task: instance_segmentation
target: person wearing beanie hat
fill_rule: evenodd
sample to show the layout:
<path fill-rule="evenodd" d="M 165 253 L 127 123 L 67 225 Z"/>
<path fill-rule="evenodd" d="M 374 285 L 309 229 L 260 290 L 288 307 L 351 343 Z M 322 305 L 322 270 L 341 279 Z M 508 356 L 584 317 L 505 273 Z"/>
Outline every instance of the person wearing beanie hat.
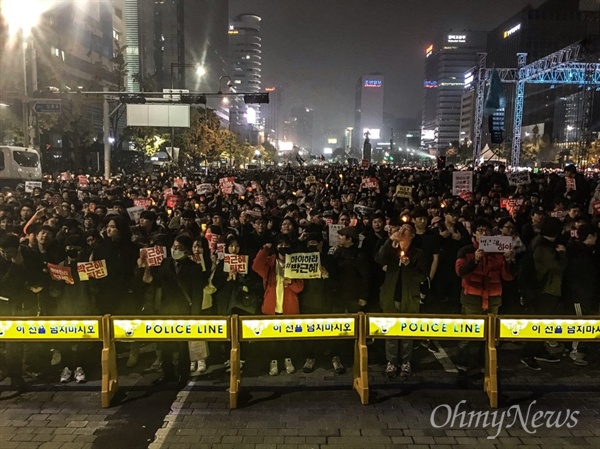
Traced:
<path fill-rule="evenodd" d="M 600 285 L 600 261 L 594 249 L 596 245 L 598 228 L 586 222 L 577 229 L 577 238 L 572 240 L 567 247 L 567 260 L 562 282 L 562 288 L 565 313 L 570 314 L 574 312 L 578 316 L 594 314 L 599 309 Z M 569 356 L 576 365 L 583 366 L 588 364 L 584 354 L 579 347 L 578 342 L 574 341 L 571 345 Z"/>
<path fill-rule="evenodd" d="M 546 316 L 560 314 L 563 274 L 567 265 L 566 249 L 564 245 L 557 243 L 557 239 L 561 234 L 563 226 L 559 220 L 551 217 L 545 220 L 540 229 L 540 235 L 532 240 L 531 247 L 535 279 L 537 280 L 537 294 L 531 296 L 531 307 L 534 315 Z M 539 361 L 554 363 L 560 362 L 560 358 L 548 353 L 542 341 L 526 342 L 520 362 L 532 370 L 540 370 Z"/>

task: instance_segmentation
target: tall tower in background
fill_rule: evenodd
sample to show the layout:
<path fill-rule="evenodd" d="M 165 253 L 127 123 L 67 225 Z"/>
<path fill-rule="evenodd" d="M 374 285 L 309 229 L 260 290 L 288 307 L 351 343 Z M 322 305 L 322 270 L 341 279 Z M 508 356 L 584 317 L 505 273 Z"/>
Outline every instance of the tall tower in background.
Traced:
<path fill-rule="evenodd" d="M 259 93 L 261 85 L 261 56 L 260 17 L 252 14 L 242 14 L 232 20 L 229 26 L 229 40 L 230 74 L 235 91 L 249 93 Z M 260 108 L 258 104 L 245 105 L 243 98 L 236 97 L 230 109 L 230 122 L 231 130 L 239 134 L 243 140 L 247 140 L 252 144 L 258 143 L 258 135 L 260 120 Z"/>
<path fill-rule="evenodd" d="M 264 123 L 264 132 L 265 140 L 275 143 L 282 139 L 282 116 L 284 97 L 283 99 L 284 93 L 281 86 L 268 86 L 263 90 L 269 94 L 269 103 L 261 105 L 261 117 Z"/>
<path fill-rule="evenodd" d="M 136 84 L 136 80 L 146 87 L 150 86 L 158 90 L 174 88 L 207 93 L 219 91 L 219 78 L 227 73 L 228 49 L 228 2 L 220 0 L 124 0 L 126 17 L 129 73 L 128 84 L 133 89 L 140 87 Z M 217 98 L 209 98 L 208 107 L 214 109 L 223 121 L 227 122 L 229 118 L 228 111 Z"/>
<path fill-rule="evenodd" d="M 451 143 L 460 140 L 461 118 L 461 105 L 465 82 L 465 73 L 477 64 L 477 53 L 486 51 L 486 33 L 474 31 L 457 31 L 450 29 L 432 43 L 425 51 L 425 72 L 423 113 L 421 129 L 421 144 L 432 150 L 437 150 L 439 154 L 444 155 Z"/>
<path fill-rule="evenodd" d="M 376 141 L 380 139 L 383 126 L 384 75 L 377 73 L 372 73 L 374 74 L 364 75 L 359 78 L 356 85 L 355 96 L 355 122 L 352 141 L 354 146 L 361 149 L 365 138 L 365 134 L 368 130 L 370 141 Z"/>

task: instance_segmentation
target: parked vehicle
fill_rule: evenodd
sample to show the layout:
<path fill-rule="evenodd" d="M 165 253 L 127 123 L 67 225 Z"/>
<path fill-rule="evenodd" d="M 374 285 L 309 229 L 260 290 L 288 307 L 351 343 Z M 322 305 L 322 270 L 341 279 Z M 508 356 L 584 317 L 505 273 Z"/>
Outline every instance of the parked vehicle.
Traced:
<path fill-rule="evenodd" d="M 9 186 L 14 187 L 27 181 L 41 181 L 42 177 L 42 168 L 39 154 L 36 150 L 24 147 L 8 146 L 0 146 L 0 187 Z"/>

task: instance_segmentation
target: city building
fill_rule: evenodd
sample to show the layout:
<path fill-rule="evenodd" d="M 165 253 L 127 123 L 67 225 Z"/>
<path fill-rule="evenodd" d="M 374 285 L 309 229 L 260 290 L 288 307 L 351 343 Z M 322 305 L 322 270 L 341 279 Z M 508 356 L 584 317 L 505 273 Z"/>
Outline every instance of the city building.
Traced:
<path fill-rule="evenodd" d="M 298 106 L 291 109 L 289 117 L 284 123 L 284 136 L 283 140 L 287 142 L 293 142 L 294 146 L 311 153 L 314 147 L 314 110 L 311 108 L 303 106 Z"/>
<path fill-rule="evenodd" d="M 598 41 L 600 34 L 600 3 L 595 0 L 548 0 L 536 9 L 529 5 L 488 33 L 487 66 L 513 68 L 517 66 L 517 53 L 527 53 L 527 63 L 533 62 L 577 42 L 584 42 L 583 60 L 598 62 Z M 537 125 L 539 130 L 544 129 L 545 139 L 559 144 L 567 142 L 579 142 L 583 135 L 582 125 L 584 121 L 581 105 L 583 88 L 577 85 L 526 84 L 523 117 L 523 128 Z M 515 86 L 510 84 L 503 85 L 507 100 L 505 119 L 506 137 L 512 135 L 513 123 Z M 598 123 L 600 108 L 596 108 L 590 123 Z M 484 123 L 484 144 L 488 141 L 487 128 Z M 595 104 L 598 104 L 598 92 L 595 96 Z M 524 143 L 528 136 L 523 134 Z"/>
<path fill-rule="evenodd" d="M 383 117 L 384 83 L 384 76 L 379 73 L 374 73 L 361 76 L 357 81 L 355 92 L 355 122 L 353 132 L 353 145 L 362 150 L 366 132 L 372 142 L 381 139 L 381 135 L 384 124 Z M 363 155 L 366 159 L 370 159 L 370 155 Z"/>
<path fill-rule="evenodd" d="M 276 143 L 282 138 L 283 126 L 282 114 L 284 105 L 284 89 L 280 86 L 268 86 L 263 90 L 269 94 L 269 104 L 261 104 L 260 112 L 262 121 L 264 124 L 264 136 L 265 140 L 271 142 L 276 146 Z"/>
<path fill-rule="evenodd" d="M 261 86 L 261 56 L 260 17 L 252 14 L 242 14 L 232 20 L 228 28 L 229 38 L 230 72 L 232 80 L 232 87 L 236 92 L 253 93 L 259 93 Z M 252 144 L 258 144 L 261 125 L 260 104 L 246 104 L 243 98 L 237 96 L 233 101 L 230 111 L 230 122 L 231 130 L 239 134 L 243 140 L 247 140 Z"/>
<path fill-rule="evenodd" d="M 443 155 L 452 144 L 460 139 L 462 94 L 464 90 L 464 73 L 477 64 L 477 53 L 485 51 L 486 43 L 486 32 L 464 30 L 460 31 L 449 29 L 431 43 L 425 50 L 425 70 L 423 111 L 421 129 L 421 144 L 429 149 Z"/>
<path fill-rule="evenodd" d="M 220 77 L 228 75 L 228 2 L 219 0 L 123 0 L 125 4 L 125 17 L 127 36 L 128 87 L 135 92 L 142 84 L 146 89 L 186 89 L 193 92 L 216 93 L 221 90 Z M 221 98 L 208 96 L 208 107 L 215 110 L 223 125 L 227 126 L 229 119 L 229 106 Z"/>

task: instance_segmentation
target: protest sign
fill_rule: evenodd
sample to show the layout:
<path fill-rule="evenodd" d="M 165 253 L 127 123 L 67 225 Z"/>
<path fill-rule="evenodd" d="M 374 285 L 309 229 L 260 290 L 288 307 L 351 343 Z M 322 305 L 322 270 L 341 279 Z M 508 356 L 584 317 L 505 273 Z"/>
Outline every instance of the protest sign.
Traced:
<path fill-rule="evenodd" d="M 163 194 L 165 198 L 166 197 L 172 195 L 173 195 L 173 189 L 171 188 L 167 188 L 163 190 Z"/>
<path fill-rule="evenodd" d="M 507 210 L 513 217 L 518 213 L 524 208 L 525 202 L 525 198 L 501 198 L 500 203 L 500 207 Z"/>
<path fill-rule="evenodd" d="M 558 220 L 563 221 L 567 214 L 567 211 L 552 211 L 548 213 L 550 217 L 560 219 Z"/>
<path fill-rule="evenodd" d="M 362 178 L 361 184 L 361 188 L 371 189 L 375 189 L 379 188 L 379 183 L 377 178 L 370 178 L 364 177 L 366 178 Z"/>
<path fill-rule="evenodd" d="M 372 213 L 373 213 L 373 208 L 371 207 L 359 205 L 354 205 L 353 209 L 359 216 L 363 217 Z"/>
<path fill-rule="evenodd" d="M 481 249 L 487 253 L 504 253 L 512 250 L 512 237 L 508 236 L 482 236 L 479 240 L 479 249 Z"/>
<path fill-rule="evenodd" d="M 317 183 L 316 177 L 314 176 L 307 176 L 305 180 L 305 184 L 313 184 Z"/>
<path fill-rule="evenodd" d="M 141 213 L 146 209 L 142 206 L 135 206 L 126 209 L 129 216 L 132 221 L 137 223 L 138 219 L 139 220 Z"/>
<path fill-rule="evenodd" d="M 237 183 L 234 183 L 234 193 L 238 195 L 244 195 L 244 194 L 246 191 L 245 186 L 241 184 Z"/>
<path fill-rule="evenodd" d="M 329 246 L 337 246 L 339 238 L 339 236 L 338 231 L 345 227 L 343 226 L 345 225 L 337 224 L 330 224 L 328 227 Z"/>
<path fill-rule="evenodd" d="M 87 187 L 89 183 L 88 180 L 87 176 L 83 175 L 78 175 L 78 181 L 79 187 Z"/>
<path fill-rule="evenodd" d="M 261 190 L 260 188 L 260 184 L 259 183 L 255 181 L 251 181 L 251 187 L 253 191 L 257 192 Z"/>
<path fill-rule="evenodd" d="M 217 243 L 216 246 L 216 251 L 218 259 L 221 260 L 225 257 L 224 256 L 226 249 L 226 244 L 224 243 Z"/>
<path fill-rule="evenodd" d="M 395 196 L 401 198 L 405 198 L 410 199 L 412 196 L 412 186 L 409 186 L 397 185 L 396 188 Z"/>
<path fill-rule="evenodd" d="M 235 181 L 235 177 L 228 177 L 226 178 L 220 178 L 219 183 L 220 189 L 223 194 L 231 194 L 233 191 Z"/>
<path fill-rule="evenodd" d="M 47 266 L 52 280 L 59 281 L 63 281 L 70 285 L 74 285 L 74 280 L 72 275 L 72 271 L 70 266 L 64 266 L 48 263 Z"/>
<path fill-rule="evenodd" d="M 575 178 L 565 177 L 566 184 L 567 190 L 575 191 L 576 189 L 576 182 Z"/>
<path fill-rule="evenodd" d="M 257 195 L 255 198 L 256 203 L 260 205 L 262 208 L 266 207 L 267 200 L 265 196 L 261 194 L 262 195 Z"/>
<path fill-rule="evenodd" d="M 143 207 L 144 209 L 148 209 L 152 204 L 152 199 L 150 198 L 136 198 L 133 200 L 134 206 L 139 207 Z"/>
<path fill-rule="evenodd" d="M 362 160 L 361 163 L 362 168 L 368 168 L 370 164 L 368 160 Z"/>
<path fill-rule="evenodd" d="M 162 262 L 167 256 L 166 247 L 162 246 L 153 246 L 155 247 L 143 248 L 140 249 L 140 258 L 145 259 L 149 267 L 160 266 Z"/>
<path fill-rule="evenodd" d="M 60 175 L 60 179 L 63 181 L 68 181 L 72 179 L 72 174 L 68 172 L 62 172 Z"/>
<path fill-rule="evenodd" d="M 205 238 L 207 239 L 209 246 L 209 247 L 211 254 L 217 251 L 217 244 L 219 243 L 220 235 L 218 234 L 214 234 L 208 229 L 205 234 Z"/>
<path fill-rule="evenodd" d="M 457 196 L 464 192 L 472 192 L 473 188 L 472 183 L 473 179 L 471 171 L 453 171 L 452 188 L 452 195 Z"/>
<path fill-rule="evenodd" d="M 77 269 L 80 281 L 87 281 L 91 278 L 100 279 L 105 277 L 108 275 L 107 271 L 106 260 L 102 259 L 97 261 L 77 263 Z"/>
<path fill-rule="evenodd" d="M 301 253 L 287 254 L 285 260 L 284 277 L 291 279 L 312 279 L 321 277 L 320 266 L 320 253 L 316 252 L 312 252 L 310 253 Z"/>
<path fill-rule="evenodd" d="M 518 172 L 512 172 L 507 174 L 507 178 L 510 186 L 516 186 L 529 184 L 530 182 L 529 172 L 527 171 L 522 171 Z"/>
<path fill-rule="evenodd" d="M 173 183 L 180 189 L 182 189 L 184 186 L 184 181 L 182 178 L 178 177 L 176 178 L 174 178 Z"/>
<path fill-rule="evenodd" d="M 230 254 L 225 253 L 224 256 L 224 264 L 223 268 L 224 272 L 232 272 L 240 274 L 248 274 L 248 255 Z"/>
<path fill-rule="evenodd" d="M 474 201 L 474 197 L 472 192 L 463 192 L 459 194 L 459 196 L 460 198 L 467 202 L 471 202 Z"/>
<path fill-rule="evenodd" d="M 592 202 L 592 207 L 593 215 L 600 215 L 600 201 L 596 201 Z"/>
<path fill-rule="evenodd" d="M 208 183 L 202 183 L 197 186 L 196 190 L 199 195 L 205 194 L 212 193 L 214 189 L 213 188 L 212 184 Z"/>
<path fill-rule="evenodd" d="M 262 217 L 262 213 L 260 211 L 252 210 L 254 209 L 249 209 L 245 211 L 245 213 L 246 215 L 254 218 L 260 218 Z"/>
<path fill-rule="evenodd" d="M 42 182 L 40 181 L 25 181 L 25 192 L 28 193 L 32 193 L 35 188 L 42 188 Z"/>
<path fill-rule="evenodd" d="M 166 197 L 166 205 L 172 209 L 176 208 L 177 206 L 183 202 L 183 198 L 178 195 L 169 195 L 167 196 Z"/>

